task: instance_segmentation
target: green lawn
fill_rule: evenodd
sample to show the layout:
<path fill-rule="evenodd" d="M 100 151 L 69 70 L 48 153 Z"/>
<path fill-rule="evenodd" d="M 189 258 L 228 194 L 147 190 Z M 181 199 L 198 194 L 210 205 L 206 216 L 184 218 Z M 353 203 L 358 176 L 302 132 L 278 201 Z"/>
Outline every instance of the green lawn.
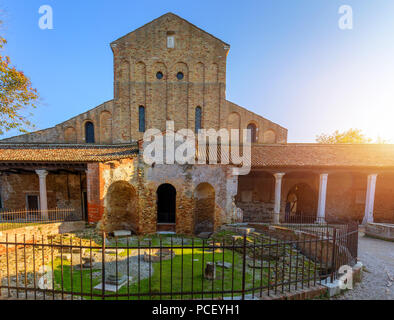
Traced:
<path fill-rule="evenodd" d="M 138 281 L 136 271 L 132 282 L 127 288 L 127 284 L 119 290 L 118 294 L 129 295 L 125 297 L 118 297 L 118 299 L 191 299 L 212 298 L 224 296 L 232 296 L 232 293 L 212 293 L 212 291 L 241 291 L 243 281 L 242 276 L 243 262 L 242 249 L 234 250 L 226 249 L 222 252 L 213 252 L 200 248 L 192 248 L 192 241 L 191 237 L 185 237 L 184 248 L 174 249 L 176 256 L 171 260 L 153 263 L 151 271 L 151 277 Z M 92 269 L 93 281 L 91 281 L 91 270 L 85 270 L 81 271 L 75 268 L 71 271 L 70 262 L 63 260 L 63 272 L 58 258 L 54 263 L 54 269 L 55 289 L 59 290 L 63 287 L 65 292 L 76 292 L 75 297 L 81 292 L 91 295 L 91 288 L 102 282 L 101 277 L 101 269 Z M 262 269 L 246 267 L 245 284 L 245 290 L 268 285 L 268 269 L 265 265 Z M 127 244 L 131 247 L 139 245 L 146 248 L 150 245 L 167 247 L 172 245 L 170 236 L 152 235 L 148 237 L 139 237 L 140 242 L 135 238 Z M 282 263 L 278 263 L 279 269 L 276 268 L 275 260 L 270 263 L 270 273 L 271 285 L 276 281 L 280 283 L 289 279 L 295 280 L 295 267 L 290 268 L 285 265 L 283 270 L 279 267 Z M 207 262 L 212 262 L 214 258 L 215 262 L 222 261 L 230 263 L 235 267 L 227 269 L 216 266 L 216 280 L 212 281 L 204 278 L 204 269 Z M 298 266 L 298 281 L 302 280 L 300 273 L 304 269 L 304 279 L 312 274 L 317 268 L 313 262 L 299 255 Z M 249 245 L 246 266 L 253 264 L 254 251 L 252 251 L 254 238 L 246 237 Z M 215 242 L 222 243 L 222 239 L 226 239 L 226 245 L 232 245 L 232 233 L 222 232 Z M 291 252 L 293 257 L 292 265 L 295 261 L 295 250 L 286 245 L 282 248 L 287 255 Z M 125 260 L 131 249 L 118 253 L 118 260 Z M 174 236 L 173 247 L 180 246 L 180 236 Z M 194 238 L 194 246 L 201 247 L 203 242 L 200 238 Z M 261 237 L 256 244 L 268 244 L 267 238 Z M 106 292 L 107 295 L 114 295 L 105 299 L 116 299 L 114 293 Z M 242 245 L 243 239 L 236 239 L 236 245 Z M 102 295 L 101 290 L 93 290 L 93 294 Z M 118 242 L 118 246 L 125 246 L 124 240 Z M 108 248 L 116 246 L 113 240 Z M 260 262 L 257 255 L 254 263 Z M 159 295 L 160 291 L 167 295 Z M 239 292 L 233 296 L 241 296 Z M 93 299 L 101 299 L 101 297 L 93 297 Z M 100 240 L 95 243 L 100 245 Z M 256 290 L 257 295 L 261 290 Z M 204 241 L 204 247 L 208 242 Z M 140 249 L 143 255 L 144 249 Z"/>
<path fill-rule="evenodd" d="M 242 289 L 242 257 L 239 253 L 226 250 L 222 253 L 215 252 L 215 261 L 223 261 L 223 256 L 225 262 L 234 263 L 234 281 L 232 268 L 226 269 L 217 266 L 216 275 L 216 281 L 211 281 L 203 278 L 203 267 L 209 261 L 213 261 L 213 256 L 212 252 L 204 251 L 204 256 L 202 249 L 194 249 L 193 254 L 191 249 L 183 249 L 183 256 L 182 249 L 175 249 L 176 256 L 173 260 L 162 261 L 161 267 L 159 262 L 152 264 L 152 277 L 132 284 L 127 289 L 127 285 L 123 287 L 119 290 L 119 294 L 137 294 L 152 293 L 151 297 L 147 296 L 140 296 L 140 299 L 170 299 L 172 294 L 161 296 L 154 293 L 162 292 L 173 293 L 172 297 L 175 299 L 181 298 L 180 292 L 205 292 L 204 297 L 208 298 L 212 298 L 212 293 L 208 294 L 209 292 L 227 290 L 234 291 Z M 65 291 L 81 292 L 81 271 L 74 268 L 71 275 L 70 262 L 63 262 L 63 286 Z M 82 283 L 83 293 L 90 293 L 92 288 L 101 282 L 101 276 L 94 278 L 92 284 L 90 270 L 84 270 L 82 273 Z M 59 258 L 54 264 L 55 288 L 61 289 L 61 269 Z M 253 276 L 252 272 L 247 272 L 245 280 L 246 288 L 251 288 L 252 284 Z M 255 271 L 255 286 L 259 286 L 260 282 L 259 271 Z M 192 299 L 191 294 L 183 294 L 182 299 Z M 202 294 L 194 294 L 193 298 L 202 298 Z M 92 270 L 93 273 L 101 273 L 101 269 Z M 101 294 L 101 290 L 92 290 L 96 294 Z M 130 299 L 134 299 L 138 299 L 138 296 L 131 296 Z M 222 296 L 222 294 L 213 294 L 214 297 Z M 119 297 L 119 299 L 129 299 L 129 297 Z M 263 278 L 263 284 L 266 285 L 266 279 Z M 225 296 L 231 296 L 231 294 L 225 294 Z M 234 295 L 240 295 L 238 292 Z M 71 285 L 71 277 L 73 280 Z"/>

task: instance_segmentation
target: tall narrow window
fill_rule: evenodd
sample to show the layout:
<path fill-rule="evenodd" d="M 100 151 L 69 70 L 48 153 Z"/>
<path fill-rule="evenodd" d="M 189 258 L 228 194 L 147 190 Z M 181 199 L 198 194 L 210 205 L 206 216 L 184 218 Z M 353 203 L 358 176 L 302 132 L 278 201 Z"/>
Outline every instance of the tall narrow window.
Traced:
<path fill-rule="evenodd" d="M 85 123 L 85 139 L 86 143 L 95 143 L 94 126 L 95 125 L 91 122 L 89 121 Z"/>
<path fill-rule="evenodd" d="M 141 132 L 145 132 L 145 107 L 143 106 L 139 106 L 139 131 Z"/>
<path fill-rule="evenodd" d="M 202 126 L 201 127 L 202 121 L 202 111 L 201 107 L 197 106 L 195 110 L 195 131 L 197 134 L 199 129 L 200 130 Z"/>
<path fill-rule="evenodd" d="M 249 141 L 253 143 L 257 142 L 257 128 L 255 124 L 251 123 L 247 126 L 248 131 L 249 129 L 250 131 L 251 137 L 251 141 Z"/>

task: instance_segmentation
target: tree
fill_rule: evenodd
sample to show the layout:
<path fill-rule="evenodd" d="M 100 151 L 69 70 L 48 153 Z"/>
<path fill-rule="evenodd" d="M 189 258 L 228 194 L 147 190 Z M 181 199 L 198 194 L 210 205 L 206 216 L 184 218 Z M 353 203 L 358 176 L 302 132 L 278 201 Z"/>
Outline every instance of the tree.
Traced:
<path fill-rule="evenodd" d="M 324 134 L 319 135 L 315 138 L 317 143 L 326 144 L 356 144 L 371 143 L 372 139 L 369 138 L 364 135 L 360 129 L 350 129 L 348 130 L 343 132 L 339 132 L 337 129 L 332 135 Z M 381 140 L 381 141 L 377 143 L 383 143 L 383 140 Z"/>
<path fill-rule="evenodd" d="M 1 52 L 7 43 L 7 42 L 4 38 L 0 36 L 0 135 L 12 129 L 16 129 L 25 133 L 27 132 L 26 128 L 31 128 L 35 126 L 29 121 L 29 116 L 31 116 L 31 112 L 28 112 L 29 108 L 36 108 L 36 104 L 38 100 L 39 96 L 36 89 L 34 89 L 30 80 L 23 72 L 18 70 L 12 65 L 9 57 L 1 54 Z"/>

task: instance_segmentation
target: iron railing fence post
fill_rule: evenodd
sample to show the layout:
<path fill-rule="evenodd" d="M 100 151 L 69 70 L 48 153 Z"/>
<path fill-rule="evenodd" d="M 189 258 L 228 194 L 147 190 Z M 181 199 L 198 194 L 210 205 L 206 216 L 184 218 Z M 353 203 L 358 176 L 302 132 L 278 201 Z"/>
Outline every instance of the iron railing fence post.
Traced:
<path fill-rule="evenodd" d="M 246 244 L 247 238 L 246 234 L 244 234 L 243 241 L 243 258 L 242 275 L 242 300 L 245 300 L 245 290 L 246 272 Z"/>
<path fill-rule="evenodd" d="M 102 300 L 106 299 L 105 298 L 105 257 L 106 243 L 105 245 L 106 236 L 105 231 L 103 231 L 102 236 Z"/>
<path fill-rule="evenodd" d="M 333 229 L 333 246 L 332 251 L 331 268 L 331 283 L 335 282 L 334 281 L 334 275 L 336 271 L 335 255 L 336 251 L 336 242 L 337 230 L 335 226 Z"/>

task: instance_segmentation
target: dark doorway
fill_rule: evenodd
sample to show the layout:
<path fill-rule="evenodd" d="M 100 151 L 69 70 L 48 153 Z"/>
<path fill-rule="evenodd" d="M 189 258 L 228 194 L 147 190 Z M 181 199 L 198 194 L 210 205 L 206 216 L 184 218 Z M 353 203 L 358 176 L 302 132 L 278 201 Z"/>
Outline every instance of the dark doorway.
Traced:
<path fill-rule="evenodd" d="M 39 207 L 39 197 L 36 195 L 27 195 L 27 210 L 29 211 L 29 215 L 37 218 L 40 216 Z"/>
<path fill-rule="evenodd" d="M 172 185 L 168 184 L 162 184 L 157 190 L 157 222 L 167 224 L 175 224 L 176 202 L 176 189 Z"/>
<path fill-rule="evenodd" d="M 289 192 L 287 196 L 288 212 L 287 214 L 290 219 L 298 218 L 309 219 L 316 219 L 316 212 L 317 198 L 313 189 L 309 185 L 304 183 L 301 183 L 294 186 Z"/>
<path fill-rule="evenodd" d="M 27 204 L 28 210 L 37 210 L 39 209 L 39 205 L 38 196 L 36 195 L 27 195 Z"/>

